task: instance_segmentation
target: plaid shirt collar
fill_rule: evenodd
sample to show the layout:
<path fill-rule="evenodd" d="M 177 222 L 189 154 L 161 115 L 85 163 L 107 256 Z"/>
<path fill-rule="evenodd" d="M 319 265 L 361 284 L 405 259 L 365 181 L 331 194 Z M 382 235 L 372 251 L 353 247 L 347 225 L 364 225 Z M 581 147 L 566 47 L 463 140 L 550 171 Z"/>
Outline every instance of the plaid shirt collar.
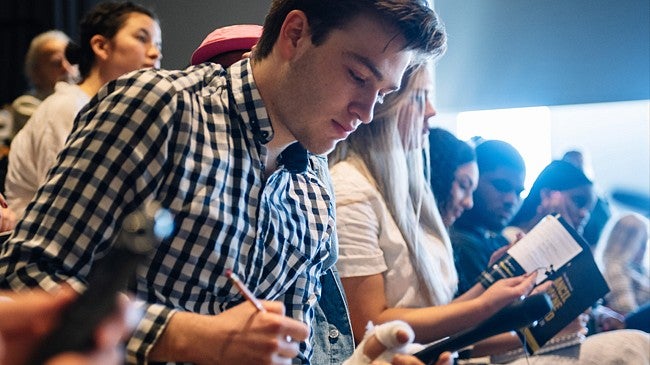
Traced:
<path fill-rule="evenodd" d="M 245 59 L 232 65 L 228 70 L 227 81 L 230 86 L 238 113 L 246 126 L 253 134 L 255 141 L 263 145 L 272 140 L 274 133 L 271 122 L 258 89 L 254 81 L 251 64 L 249 59 Z M 285 149 L 280 156 L 278 163 L 282 165 L 292 173 L 303 173 L 307 170 L 309 158 L 309 153 L 300 143 L 296 142 Z M 235 84 L 240 82 L 240 86 Z"/>

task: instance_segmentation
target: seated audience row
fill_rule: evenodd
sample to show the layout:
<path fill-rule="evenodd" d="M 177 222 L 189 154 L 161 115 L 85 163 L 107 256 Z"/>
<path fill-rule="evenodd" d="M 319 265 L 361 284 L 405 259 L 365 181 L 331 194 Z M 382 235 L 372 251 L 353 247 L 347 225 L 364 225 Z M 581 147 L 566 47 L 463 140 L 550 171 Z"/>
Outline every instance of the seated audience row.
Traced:
<path fill-rule="evenodd" d="M 68 286 L 82 292 L 95 261 L 109 250 L 125 216 L 147 202 L 157 201 L 173 214 L 175 226 L 171 237 L 160 243 L 133 284 L 146 309 L 133 330 L 128 326 L 122 309 L 97 329 L 94 351 L 85 358 L 73 353 L 55 361 L 120 362 L 116 343 L 125 335 L 127 363 L 172 362 L 257 364 L 322 363 L 368 364 L 375 356 L 397 365 L 423 365 L 415 356 L 392 356 L 409 341 L 428 343 L 472 327 L 534 289 L 536 274 L 503 279 L 485 288 L 463 272 L 448 232 L 464 211 L 474 209 L 483 174 L 481 153 L 442 129 L 429 130 L 428 121 L 433 117 L 431 59 L 445 52 L 445 34 L 434 12 L 421 0 L 323 3 L 310 0 L 299 6 L 288 0 L 274 0 L 264 27 L 226 27 L 210 34 L 191 58 L 194 65 L 206 61 L 229 63 L 240 57 L 261 36 L 251 56 L 226 67 L 207 62 L 182 71 L 144 70 L 117 78 L 126 71 L 159 66 L 159 28 L 154 14 L 134 4 L 101 4 L 86 22 L 115 17 L 110 34 L 89 32 L 88 51 L 79 64 L 83 79 L 76 94 L 58 91 L 41 105 L 24 130 L 36 134 L 37 120 L 54 115 L 66 116 L 56 151 L 47 158 L 51 171 L 34 180 L 34 196 L 0 255 L 0 285 L 16 290 L 38 286 L 61 294 L 8 294 L 6 303 L 0 303 L 0 315 L 41 313 L 52 320 L 76 295 Z M 580 358 L 558 351 L 535 357 L 536 364 L 581 364 L 607 362 L 648 363 L 647 334 L 623 330 L 591 337 L 576 347 Z M 591 205 L 590 182 L 578 179 L 581 186 L 540 187 L 536 213 L 519 226 L 525 230 L 546 212 L 562 212 L 578 230 Z M 516 335 L 507 332 L 474 345 L 473 356 L 496 355 L 522 347 Z M 496 210 L 504 227 L 517 209 L 523 170 L 517 166 L 507 189 L 502 181 L 491 187 L 509 195 L 512 207 Z M 10 337 L 8 364 L 26 361 L 10 354 L 17 348 L 12 339 L 26 341 L 20 356 L 27 357 L 51 324 L 30 338 Z M 221 40 L 241 36 L 238 30 L 250 35 L 243 49 Z M 559 335 L 585 332 L 579 317 Z M 10 321 L 0 326 L 2 334 L 20 333 L 20 325 Z M 77 105 L 66 113 L 49 111 L 51 104 Z M 242 276 L 244 289 L 227 279 L 230 270 Z M 485 257 L 489 261 L 502 253 L 506 239 Z M 456 298 L 459 278 L 465 281 L 468 290 Z M 449 352 L 439 358 L 437 365 L 452 363 Z M 402 320 L 413 335 L 392 325 Z M 353 356 L 354 343 L 361 345 Z"/>
<path fill-rule="evenodd" d="M 345 141 L 340 142 L 329 157 L 337 202 L 337 230 L 339 235 L 340 257 L 337 264 L 348 299 L 353 328 L 358 342 L 366 322 L 381 323 L 392 320 L 404 320 L 413 327 L 417 341 L 425 343 L 471 328 L 517 298 L 531 291 L 536 275 L 499 280 L 487 290 L 477 283 L 466 293 L 452 301 L 457 282 L 452 249 L 445 225 L 451 225 L 464 210 L 472 207 L 472 194 L 477 185 L 478 171 L 471 148 L 448 133 L 437 129 L 432 131 L 430 141 L 430 175 L 442 174 L 432 179 L 432 191 L 441 197 L 437 205 L 425 177 L 421 151 L 425 144 L 428 119 L 436 114 L 429 96 L 431 83 L 427 67 L 410 74 L 398 93 L 389 95 L 383 104 L 377 106 L 374 122 L 362 126 Z M 473 355 L 495 355 L 522 347 L 519 339 L 510 333 L 488 339 L 474 347 Z M 555 364 L 559 359 L 577 364 L 580 360 L 553 353 L 536 357 L 536 362 Z M 582 334 L 586 331 L 584 317 L 579 317 L 558 336 L 574 333 Z M 589 353 L 581 353 L 581 358 L 604 359 L 598 347 L 588 345 Z M 642 334 L 630 333 L 625 335 L 636 339 L 636 345 L 646 340 Z M 620 359 L 622 355 L 614 354 L 611 359 Z"/>

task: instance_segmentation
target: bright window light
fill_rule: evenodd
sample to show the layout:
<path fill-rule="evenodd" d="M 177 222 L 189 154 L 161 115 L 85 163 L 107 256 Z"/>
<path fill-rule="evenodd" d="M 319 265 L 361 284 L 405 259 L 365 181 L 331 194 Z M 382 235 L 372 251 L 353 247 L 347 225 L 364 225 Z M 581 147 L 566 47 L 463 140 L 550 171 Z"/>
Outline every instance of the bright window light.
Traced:
<path fill-rule="evenodd" d="M 522 196 L 526 195 L 532 184 L 543 168 L 550 162 L 552 157 L 551 146 L 551 126 L 550 111 L 548 107 L 532 107 L 528 108 L 520 108 L 462 112 L 458 114 L 456 133 L 459 139 L 467 140 L 475 136 L 479 136 L 485 139 L 498 139 L 509 143 L 519 151 L 526 163 L 526 172 L 525 191 Z"/>

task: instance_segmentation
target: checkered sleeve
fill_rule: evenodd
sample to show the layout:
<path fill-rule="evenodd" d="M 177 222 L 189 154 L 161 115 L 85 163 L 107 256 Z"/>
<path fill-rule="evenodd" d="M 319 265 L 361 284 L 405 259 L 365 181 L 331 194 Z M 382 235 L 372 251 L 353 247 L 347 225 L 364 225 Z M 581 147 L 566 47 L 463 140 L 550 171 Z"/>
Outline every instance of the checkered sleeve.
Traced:
<path fill-rule="evenodd" d="M 126 350 L 126 364 L 146 364 L 148 355 L 157 340 L 162 333 L 172 316 L 176 311 L 159 304 L 144 304 L 144 314 L 135 331 L 127 343 Z"/>

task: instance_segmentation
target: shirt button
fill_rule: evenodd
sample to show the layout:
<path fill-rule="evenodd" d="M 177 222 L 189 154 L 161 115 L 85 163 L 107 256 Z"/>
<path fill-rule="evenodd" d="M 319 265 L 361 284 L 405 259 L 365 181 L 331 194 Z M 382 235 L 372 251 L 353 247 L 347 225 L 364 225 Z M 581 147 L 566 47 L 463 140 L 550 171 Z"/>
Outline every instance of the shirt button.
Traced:
<path fill-rule="evenodd" d="M 329 337 L 333 339 L 337 338 L 339 335 L 339 331 L 336 329 L 330 329 L 329 333 Z"/>

